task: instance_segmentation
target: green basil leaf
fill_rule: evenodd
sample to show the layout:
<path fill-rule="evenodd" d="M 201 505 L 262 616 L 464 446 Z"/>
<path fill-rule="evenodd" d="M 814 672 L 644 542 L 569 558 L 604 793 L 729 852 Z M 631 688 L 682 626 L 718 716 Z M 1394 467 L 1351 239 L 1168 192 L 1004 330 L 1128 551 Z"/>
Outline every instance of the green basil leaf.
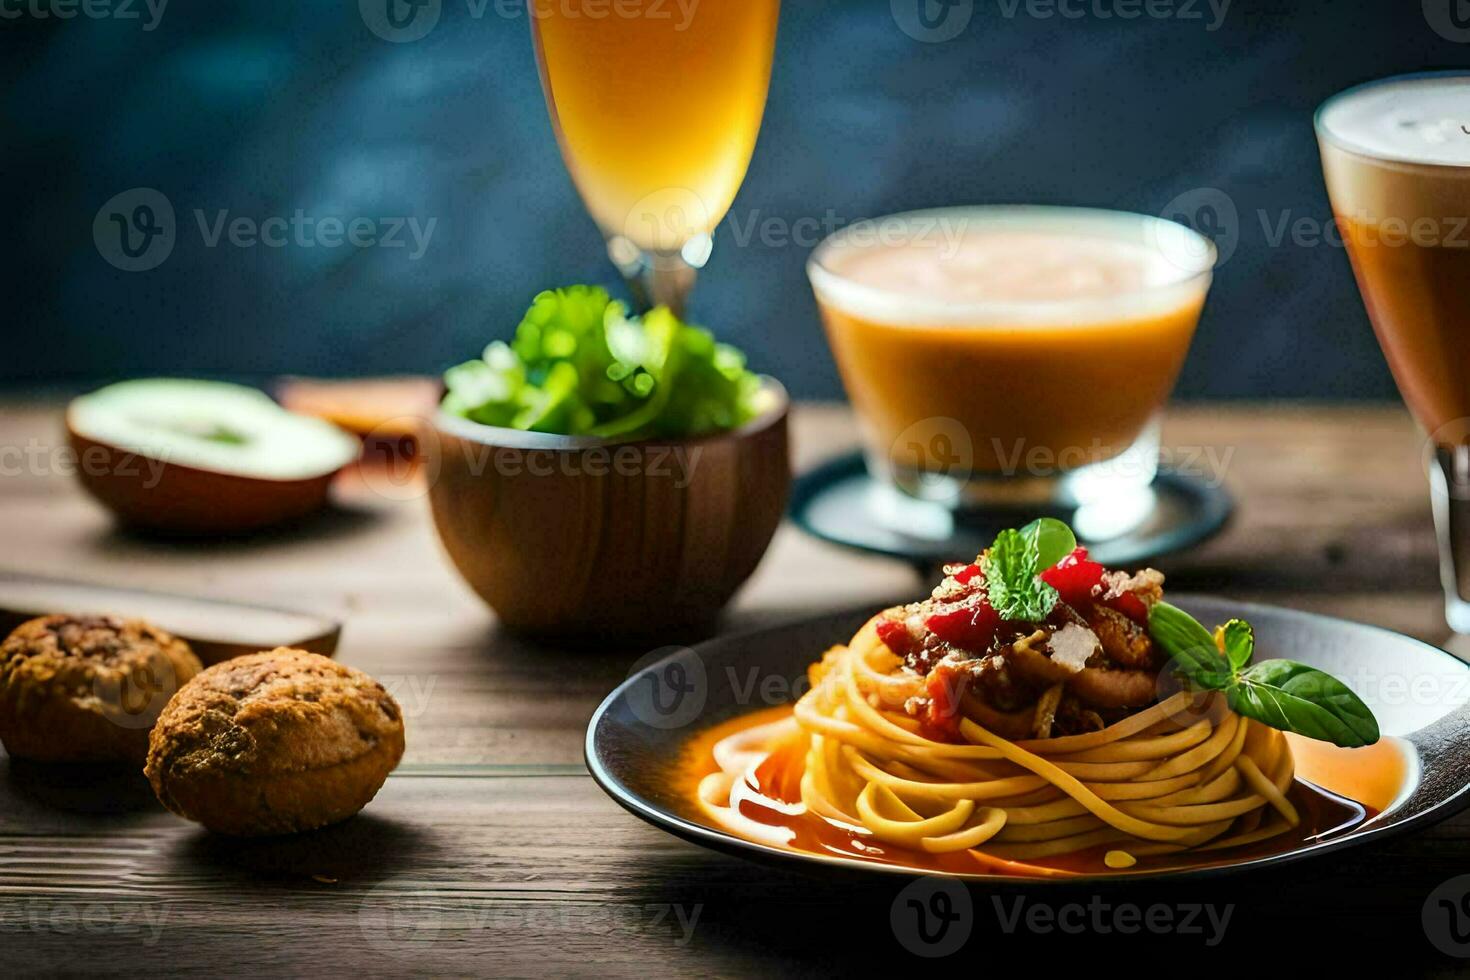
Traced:
<path fill-rule="evenodd" d="M 1251 662 L 1254 650 L 1254 638 L 1252 626 L 1244 620 L 1232 619 L 1223 627 L 1223 633 L 1225 652 L 1233 670 L 1238 673 L 1246 668 Z"/>
<path fill-rule="evenodd" d="M 1076 549 L 1077 541 L 1073 532 L 1067 524 L 1055 518 L 1043 517 L 1030 522 L 1021 529 L 1021 534 L 1035 541 L 1038 572 L 1052 567 Z"/>
<path fill-rule="evenodd" d="M 1345 747 L 1359 747 L 1375 743 L 1380 737 L 1378 725 L 1370 709 L 1343 683 L 1329 674 L 1307 665 L 1287 660 L 1274 659 L 1256 664 L 1239 675 L 1228 694 L 1231 710 L 1280 730 L 1292 732 Z"/>
<path fill-rule="evenodd" d="M 1150 635 L 1169 657 L 1178 673 L 1197 686 L 1210 690 L 1224 690 L 1231 684 L 1228 663 L 1220 655 L 1213 636 L 1206 628 L 1185 611 L 1161 600 L 1150 608 L 1148 626 Z"/>
<path fill-rule="evenodd" d="M 1041 621 L 1050 614 L 1058 599 L 1058 591 L 1038 578 L 1039 566 L 1036 537 L 1014 529 L 1007 529 L 998 534 L 982 562 L 989 602 L 1003 619 L 1031 622 Z"/>

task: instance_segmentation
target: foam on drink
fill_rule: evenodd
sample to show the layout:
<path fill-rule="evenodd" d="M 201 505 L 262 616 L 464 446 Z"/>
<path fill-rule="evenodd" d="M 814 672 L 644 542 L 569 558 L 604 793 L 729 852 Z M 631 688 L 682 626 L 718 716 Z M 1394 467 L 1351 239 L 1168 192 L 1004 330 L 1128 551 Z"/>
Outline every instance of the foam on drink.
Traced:
<path fill-rule="evenodd" d="M 1059 471 L 1115 457 L 1136 443 L 1163 404 L 1182 364 L 1209 285 L 1214 249 L 1193 231 L 1155 217 L 1086 209 L 1031 207 L 953 209 L 896 216 L 841 231 L 821 246 L 808 266 L 826 331 L 850 398 L 863 423 L 870 458 L 885 457 L 894 471 L 938 471 L 951 462 L 979 474 L 1048 467 L 1046 463 L 1016 463 L 1016 447 L 1031 460 L 1055 460 Z"/>
<path fill-rule="evenodd" d="M 1373 325 L 1402 394 L 1421 425 L 1443 444 L 1470 442 L 1470 73 L 1405 77 L 1375 83 L 1338 95 L 1318 111 L 1317 128 L 1325 177 L 1335 216 Z"/>
<path fill-rule="evenodd" d="M 1370 84 L 1341 94 L 1325 104 L 1316 117 L 1324 169 L 1335 212 L 1360 222 L 1413 221 L 1420 219 L 1450 219 L 1467 214 L 1463 168 L 1470 167 L 1470 75 L 1428 75 Z"/>
<path fill-rule="evenodd" d="M 899 216 L 833 236 L 813 264 L 813 279 L 820 298 L 855 314 L 894 324 L 982 326 L 988 324 L 1065 324 L 1111 321 L 1129 310 L 1167 310 L 1196 301 L 1207 284 L 1199 279 L 1214 259 L 1208 245 L 1186 228 L 1150 217 L 1080 209 L 974 208 Z"/>
<path fill-rule="evenodd" d="M 1470 76 L 1459 75 L 1409 78 L 1357 88 L 1338 96 L 1323 108 L 1318 124 L 1346 149 L 1385 159 L 1417 163 L 1470 166 Z"/>
<path fill-rule="evenodd" d="M 852 251 L 838 260 L 835 271 L 874 287 L 963 303 L 991 300 L 1046 300 L 1110 296 L 1144 287 L 1160 280 L 1162 257 L 1140 246 L 1094 238 L 1069 237 L 1063 233 L 1051 233 L 981 229 L 965 235 L 935 257 L 915 248 L 879 248 Z"/>

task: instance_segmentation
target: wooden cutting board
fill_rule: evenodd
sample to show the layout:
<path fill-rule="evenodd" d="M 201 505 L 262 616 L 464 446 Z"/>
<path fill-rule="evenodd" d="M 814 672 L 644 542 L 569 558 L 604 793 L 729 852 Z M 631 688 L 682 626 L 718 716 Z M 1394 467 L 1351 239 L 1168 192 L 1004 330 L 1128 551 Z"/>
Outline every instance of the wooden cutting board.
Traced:
<path fill-rule="evenodd" d="M 105 614 L 144 619 L 186 640 L 206 666 L 238 656 L 287 645 L 332 657 L 340 639 L 341 623 L 301 612 L 187 596 L 36 577 L 0 570 L 0 638 L 27 620 L 52 613 Z"/>

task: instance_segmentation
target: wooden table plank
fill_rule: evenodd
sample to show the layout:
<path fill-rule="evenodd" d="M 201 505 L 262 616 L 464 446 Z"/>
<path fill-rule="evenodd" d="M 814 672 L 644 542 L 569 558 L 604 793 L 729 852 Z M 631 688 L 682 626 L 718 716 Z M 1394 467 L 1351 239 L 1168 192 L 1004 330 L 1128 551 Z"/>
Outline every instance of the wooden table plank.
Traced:
<path fill-rule="evenodd" d="M 0 932 L 18 937 L 0 947 L 0 960 L 25 969 L 77 969 L 79 943 L 93 961 L 156 973 L 272 968 L 296 973 L 339 972 L 346 963 L 371 972 L 494 973 L 498 975 L 609 975 L 846 972 L 902 954 L 887 920 L 906 879 L 825 881 L 705 852 L 632 820 L 583 777 L 516 776 L 452 779 L 393 776 L 369 812 L 349 823 L 304 837 L 239 843 L 217 839 L 150 807 L 122 816 L 60 816 L 54 800 L 22 808 L 28 831 L 0 844 Z M 976 892 L 971 952 L 987 968 L 1100 947 L 1116 951 L 1138 937 L 1004 931 L 1014 903 L 1091 904 L 1233 905 L 1224 952 L 1270 937 L 1329 963 L 1346 954 L 1368 956 L 1382 942 L 1402 943 L 1407 965 L 1436 962 L 1418 932 L 1419 905 L 1434 885 L 1470 861 L 1466 827 L 1447 824 L 1418 837 L 1297 873 L 1181 884 L 1050 890 L 1043 896 L 1009 887 Z M 1151 950 L 1199 950 L 1209 936 L 1148 936 Z M 1273 946 L 1272 962 L 1290 961 L 1292 950 Z M 1336 932 L 1321 934 L 1325 912 Z"/>
<path fill-rule="evenodd" d="M 68 789 L 48 770 L 0 760 L 0 968 L 201 971 L 619 975 L 770 972 L 828 974 L 908 956 L 888 923 L 900 882 L 818 880 L 711 854 L 644 826 L 602 795 L 580 767 L 583 726 L 596 704 L 645 650 L 576 651 L 539 646 L 504 634 L 442 559 L 421 499 L 391 500 L 349 488 L 341 512 L 296 530 L 232 543 L 160 543 L 119 532 L 75 487 L 59 454 L 57 406 L 13 403 L 0 407 L 0 568 L 301 608 L 346 620 L 340 658 L 385 679 L 404 706 L 410 732 L 407 762 L 360 819 L 300 839 L 241 844 L 219 840 L 163 812 L 139 782 Z M 1161 562 L 1174 588 L 1265 600 L 1380 623 L 1437 642 L 1445 639 L 1418 436 L 1397 407 L 1193 406 L 1174 411 L 1165 430 L 1176 461 L 1218 465 L 1241 506 L 1231 527 L 1211 544 Z M 1281 936 L 1325 962 L 1395 944 L 1417 965 L 1442 967 L 1418 926 L 1419 907 L 1434 884 L 1470 869 L 1470 819 L 1461 817 L 1426 833 L 1296 873 L 1278 871 L 1237 881 L 1099 889 L 1100 902 L 1236 903 L 1223 949 L 1235 957 Z M 725 624 L 729 630 L 911 594 L 921 586 L 909 568 L 820 544 L 785 526 Z M 1006 932 L 991 898 L 1011 902 L 1026 892 L 978 893 L 966 963 L 1038 965 L 1063 953 L 1141 949 L 1140 936 Z M 838 406 L 803 406 L 794 419 L 799 469 L 853 446 L 852 418 Z M 1199 950 L 1201 936 L 1147 936 L 1148 950 Z M 1093 901 L 1093 892 L 1070 890 L 1047 902 Z"/>

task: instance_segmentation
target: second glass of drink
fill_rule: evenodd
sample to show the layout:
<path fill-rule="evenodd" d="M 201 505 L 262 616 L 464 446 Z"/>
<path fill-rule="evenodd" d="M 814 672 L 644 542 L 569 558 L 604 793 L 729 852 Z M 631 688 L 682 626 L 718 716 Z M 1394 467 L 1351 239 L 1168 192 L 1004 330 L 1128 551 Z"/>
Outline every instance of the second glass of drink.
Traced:
<path fill-rule="evenodd" d="M 1005 519 L 1008 512 L 1076 514 L 1079 508 L 1118 503 L 1117 513 L 1147 516 L 1136 506 L 1158 471 L 1160 413 L 1182 366 L 1208 290 L 1215 255 L 1212 243 L 1188 228 L 1159 218 L 1104 210 L 1050 207 L 970 207 L 907 213 L 852 225 L 830 237 L 814 252 L 808 270 L 843 383 L 860 419 L 869 470 L 880 483 L 979 519 Z"/>

